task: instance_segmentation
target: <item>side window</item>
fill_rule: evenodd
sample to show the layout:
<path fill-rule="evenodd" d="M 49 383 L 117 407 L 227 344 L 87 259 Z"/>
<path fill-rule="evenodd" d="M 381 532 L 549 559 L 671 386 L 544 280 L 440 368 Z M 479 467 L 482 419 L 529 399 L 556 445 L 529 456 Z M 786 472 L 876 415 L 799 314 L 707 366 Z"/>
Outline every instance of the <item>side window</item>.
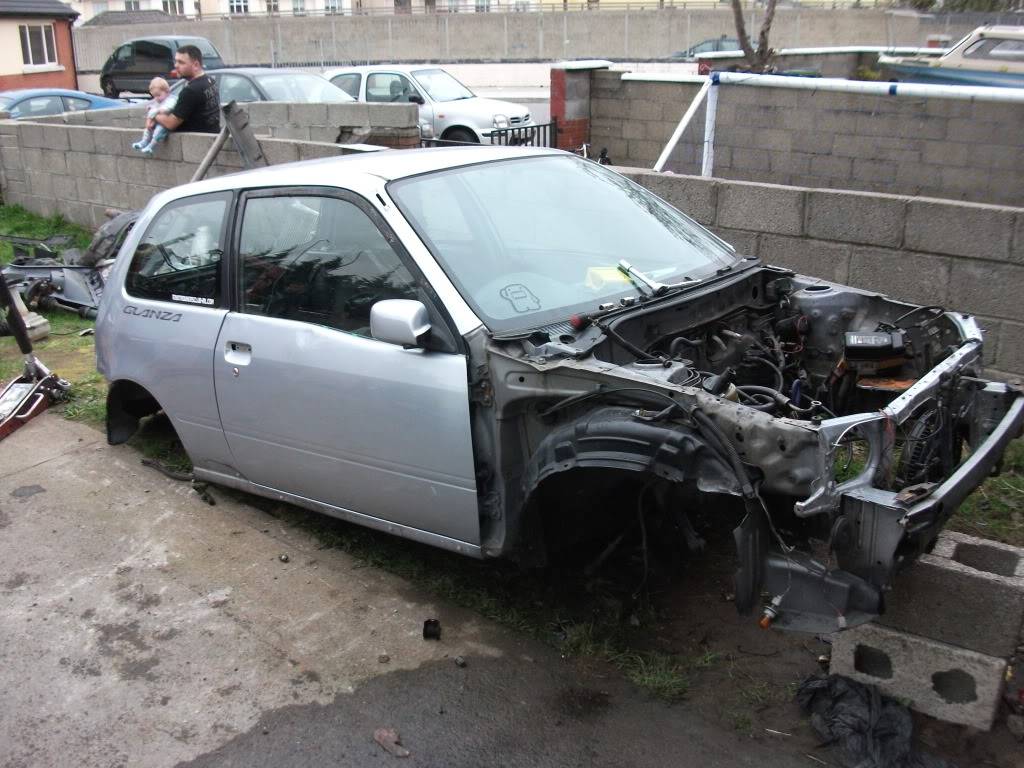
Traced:
<path fill-rule="evenodd" d="M 69 97 L 65 96 L 63 98 L 65 110 L 70 112 L 86 110 L 90 109 L 91 103 L 87 100 L 74 97 Z"/>
<path fill-rule="evenodd" d="M 242 76 L 223 74 L 216 77 L 218 85 L 221 103 L 226 104 L 233 100 L 239 102 L 249 102 L 260 101 L 261 97 L 250 80 Z"/>
<path fill-rule="evenodd" d="M 126 279 L 126 290 L 130 295 L 141 298 L 209 306 L 218 306 L 221 292 L 220 269 L 224 221 L 231 199 L 230 192 L 182 199 L 168 204 L 157 215 L 136 248 Z"/>
<path fill-rule="evenodd" d="M 64 111 L 63 102 L 59 96 L 43 96 L 25 100 L 19 103 L 15 108 L 10 111 L 12 115 L 23 119 L 28 118 L 60 114 Z"/>
<path fill-rule="evenodd" d="M 392 73 L 374 73 L 367 76 L 366 98 L 367 102 L 404 102 L 408 101 L 408 96 L 417 92 L 408 79 L 401 75 Z"/>
<path fill-rule="evenodd" d="M 132 44 L 126 44 L 117 49 L 115 56 L 116 61 L 121 62 L 129 62 L 132 58 Z"/>
<path fill-rule="evenodd" d="M 423 299 L 413 276 L 384 236 L 363 210 L 353 203 L 335 198 L 310 196 L 281 196 L 251 199 L 246 203 L 239 245 L 242 312 L 314 323 L 370 337 L 370 308 L 379 300 L 396 298 Z"/>
<path fill-rule="evenodd" d="M 136 49 L 136 63 L 148 71 L 169 70 L 173 65 L 173 57 L 169 46 L 153 41 L 139 41 L 135 43 Z"/>
<path fill-rule="evenodd" d="M 359 90 L 361 82 L 361 75 L 357 73 L 337 75 L 331 81 L 333 84 L 347 93 L 355 99 L 359 99 Z"/>

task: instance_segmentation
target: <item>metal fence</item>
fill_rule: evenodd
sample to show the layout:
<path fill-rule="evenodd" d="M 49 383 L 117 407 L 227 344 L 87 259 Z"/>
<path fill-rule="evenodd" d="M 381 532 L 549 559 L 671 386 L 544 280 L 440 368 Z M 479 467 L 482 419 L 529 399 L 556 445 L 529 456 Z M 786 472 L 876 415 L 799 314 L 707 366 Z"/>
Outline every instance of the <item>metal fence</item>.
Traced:
<path fill-rule="evenodd" d="M 553 118 L 550 123 L 503 129 L 494 129 L 490 135 L 490 145 L 512 146 L 556 147 L 558 132 L 557 120 Z M 422 138 L 420 144 L 421 148 L 443 146 L 459 146 L 476 145 L 476 142 L 465 142 L 448 140 L 436 138 Z"/>

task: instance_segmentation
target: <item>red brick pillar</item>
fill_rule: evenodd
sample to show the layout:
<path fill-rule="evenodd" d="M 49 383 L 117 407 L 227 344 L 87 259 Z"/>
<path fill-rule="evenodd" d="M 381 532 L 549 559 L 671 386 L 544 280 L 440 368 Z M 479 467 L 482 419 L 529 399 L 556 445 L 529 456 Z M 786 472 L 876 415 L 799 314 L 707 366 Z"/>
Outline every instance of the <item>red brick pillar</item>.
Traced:
<path fill-rule="evenodd" d="M 590 142 L 590 93 L 591 73 L 595 70 L 609 68 L 610 62 L 604 61 L 580 61 L 576 62 L 564 62 L 553 65 L 550 71 L 550 102 L 551 116 L 557 121 L 559 132 L 557 143 L 557 148 L 570 150 L 578 148 L 581 144 Z"/>

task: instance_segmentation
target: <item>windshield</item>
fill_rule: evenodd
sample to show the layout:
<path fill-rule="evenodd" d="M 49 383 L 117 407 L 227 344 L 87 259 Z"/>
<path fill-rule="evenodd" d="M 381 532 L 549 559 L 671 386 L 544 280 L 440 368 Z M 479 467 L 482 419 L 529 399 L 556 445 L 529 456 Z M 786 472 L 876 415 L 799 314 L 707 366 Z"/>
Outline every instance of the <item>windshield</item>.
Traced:
<path fill-rule="evenodd" d="M 417 81 L 427 92 L 431 99 L 438 102 L 444 102 L 472 98 L 474 94 L 446 71 L 442 69 L 427 69 L 416 71 L 412 73 Z"/>
<path fill-rule="evenodd" d="M 352 97 L 322 77 L 313 74 L 293 73 L 282 73 L 279 74 L 255 75 L 256 79 L 271 101 L 310 103 L 333 103 L 355 101 Z"/>
<path fill-rule="evenodd" d="M 398 180 L 388 186 L 389 193 L 470 305 L 492 330 L 501 332 L 537 327 L 565 320 L 575 312 L 595 311 L 601 303 L 638 295 L 638 288 L 616 268 L 622 258 L 652 279 L 670 284 L 688 278 L 700 279 L 737 260 L 731 248 L 681 213 L 633 182 L 592 162 L 572 156 L 559 155 L 486 163 Z"/>
<path fill-rule="evenodd" d="M 12 103 L 13 99 L 10 97 L 0 96 L 0 110 L 5 110 Z"/>

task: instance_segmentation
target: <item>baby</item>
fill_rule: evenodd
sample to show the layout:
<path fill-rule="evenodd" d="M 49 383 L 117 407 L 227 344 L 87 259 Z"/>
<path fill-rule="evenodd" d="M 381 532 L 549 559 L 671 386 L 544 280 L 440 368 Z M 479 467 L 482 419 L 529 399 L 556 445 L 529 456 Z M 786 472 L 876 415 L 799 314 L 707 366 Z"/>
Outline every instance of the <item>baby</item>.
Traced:
<path fill-rule="evenodd" d="M 151 80 L 148 90 L 153 99 L 148 103 L 148 108 L 144 133 L 140 141 L 133 143 L 133 148 L 138 150 L 144 154 L 152 155 L 156 144 L 166 138 L 168 130 L 154 119 L 158 113 L 170 113 L 174 108 L 176 101 L 176 95 L 171 95 L 168 82 L 163 77 L 156 77 Z"/>

